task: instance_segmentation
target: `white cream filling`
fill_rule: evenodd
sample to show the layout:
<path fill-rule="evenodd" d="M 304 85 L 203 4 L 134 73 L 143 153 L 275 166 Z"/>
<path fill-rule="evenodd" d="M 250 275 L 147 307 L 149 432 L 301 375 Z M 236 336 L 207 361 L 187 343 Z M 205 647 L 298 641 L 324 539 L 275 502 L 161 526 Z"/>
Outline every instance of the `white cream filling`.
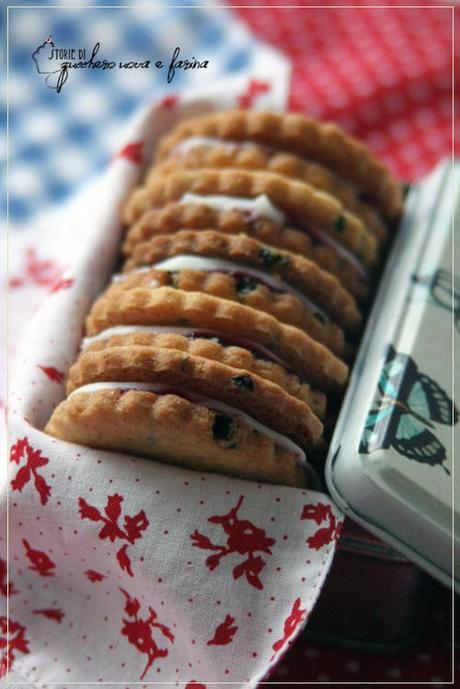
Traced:
<path fill-rule="evenodd" d="M 127 278 L 128 274 L 118 273 L 116 273 L 112 275 L 111 282 L 117 283 L 123 281 Z M 136 270 L 132 272 L 140 273 L 144 273 L 150 270 L 151 270 L 151 266 L 143 266 L 135 269 Z M 157 285 L 151 285 L 154 286 L 159 286 Z"/>
<path fill-rule="evenodd" d="M 330 322 L 327 314 L 306 296 L 295 288 L 280 279 L 276 278 L 269 274 L 254 268 L 222 259 L 206 257 L 185 254 L 181 254 L 151 265 L 146 269 L 155 269 L 169 271 L 176 271 L 185 269 L 208 272 L 213 272 L 224 271 L 231 274 L 240 273 L 246 274 L 263 283 L 265 282 L 275 290 L 283 292 L 289 293 L 301 300 L 308 309 L 314 313 L 319 313 L 324 322 Z M 131 271 L 133 272 L 145 272 L 145 267 Z M 122 275 L 119 279 L 124 279 Z"/>
<path fill-rule="evenodd" d="M 148 334 L 165 333 L 174 333 L 186 335 L 192 332 L 199 334 L 200 330 L 199 328 L 172 326 L 147 326 L 139 325 L 137 326 L 114 326 L 104 330 L 93 336 L 83 338 L 81 345 L 81 349 L 85 349 L 90 346 L 93 342 L 106 340 L 113 336 L 120 335 L 121 336 L 139 332 Z M 209 332 L 203 329 L 202 328 L 200 332 Z"/>
<path fill-rule="evenodd" d="M 186 396 L 195 403 L 203 405 L 212 410 L 227 414 L 233 418 L 240 418 L 251 427 L 258 432 L 268 437 L 277 445 L 295 454 L 299 463 L 306 464 L 306 456 L 302 448 L 287 437 L 269 428 L 252 417 L 245 413 L 227 404 L 192 392 L 186 391 Z M 181 389 L 171 386 L 162 384 L 133 382 L 102 382 L 85 385 L 74 390 L 68 397 L 67 400 L 79 393 L 93 393 L 103 390 L 111 390 L 115 389 L 124 390 L 134 390 L 147 391 L 162 394 L 174 394 L 177 390 L 177 395 L 181 397 Z"/>
<path fill-rule="evenodd" d="M 249 212 L 252 218 L 265 218 L 275 223 L 283 225 L 286 223 L 287 219 L 286 215 L 274 205 L 265 193 L 253 198 L 219 195 L 202 195 L 191 193 L 185 193 L 179 200 L 179 204 L 198 204 L 206 206 L 222 212 L 233 210 Z"/>
<path fill-rule="evenodd" d="M 224 146 L 229 150 L 234 150 L 241 145 L 237 142 L 230 141 L 214 137 L 200 136 L 191 136 L 180 141 L 172 150 L 170 154 L 171 156 L 180 155 L 185 155 L 192 150 L 203 147 L 212 148 Z"/>
<path fill-rule="evenodd" d="M 180 204 L 187 204 L 191 203 L 205 205 L 219 211 L 239 210 L 245 212 L 249 212 L 253 218 L 265 218 L 277 224 L 284 226 L 288 224 L 288 217 L 274 205 L 265 193 L 254 198 L 250 198 L 216 195 L 200 195 L 186 192 L 179 201 Z M 367 279 L 367 272 L 353 253 L 328 234 L 319 228 L 310 233 L 306 227 L 303 231 L 329 247 L 344 260 L 351 264 L 363 279 Z"/>
<path fill-rule="evenodd" d="M 185 193 L 178 202 L 182 204 L 192 203 L 205 205 L 219 211 L 240 210 L 251 213 L 252 217 L 256 218 L 263 217 L 283 226 L 287 225 L 288 219 L 286 215 L 272 203 L 268 196 L 263 194 L 252 199 L 219 195 L 211 195 L 207 196 L 190 193 Z M 363 278 L 367 280 L 367 272 L 353 253 L 346 248 L 332 237 L 318 228 L 314 233 L 318 240 L 328 245 L 344 260 L 350 263 Z M 205 137 L 191 137 L 185 140 L 178 146 L 184 146 L 182 153 L 201 145 L 215 146 L 221 144 L 222 140 Z M 233 148 L 238 144 L 230 143 Z"/>

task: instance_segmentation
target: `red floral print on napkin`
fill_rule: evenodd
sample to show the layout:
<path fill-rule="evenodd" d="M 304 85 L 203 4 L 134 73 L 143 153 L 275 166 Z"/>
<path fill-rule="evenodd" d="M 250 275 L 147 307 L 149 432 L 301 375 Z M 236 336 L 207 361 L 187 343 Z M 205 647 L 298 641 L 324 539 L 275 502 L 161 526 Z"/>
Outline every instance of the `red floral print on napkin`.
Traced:
<path fill-rule="evenodd" d="M 27 628 L 22 625 L 10 619 L 9 624 L 6 616 L 0 616 L 0 651 L 2 654 L 0 660 L 0 678 L 7 674 L 12 668 L 15 658 L 15 653 L 18 652 L 25 654 L 31 653 L 28 647 L 29 641 L 25 636 Z"/>
<path fill-rule="evenodd" d="M 11 482 L 11 486 L 13 490 L 22 491 L 22 488 L 33 478 L 34 485 L 40 497 L 40 501 L 42 505 L 46 504 L 51 494 L 51 488 L 43 477 L 37 470 L 49 463 L 49 459 L 41 455 L 41 450 L 35 450 L 29 443 L 26 436 L 12 445 L 10 452 L 10 462 L 18 464 L 25 458 L 27 463 L 21 467 L 16 474 L 15 478 Z"/>
<path fill-rule="evenodd" d="M 283 648 L 295 631 L 297 627 L 303 620 L 306 614 L 306 609 L 301 609 L 300 606 L 301 601 L 298 597 L 293 604 L 291 612 L 285 620 L 284 625 L 283 636 L 271 646 L 275 652 L 272 657 L 273 660 L 277 652 Z"/>
<path fill-rule="evenodd" d="M 106 578 L 106 576 L 94 570 L 90 569 L 89 569 L 84 572 L 84 573 L 90 581 L 94 583 L 99 582 Z"/>
<path fill-rule="evenodd" d="M 8 582 L 7 575 L 7 564 L 4 559 L 0 558 L 0 593 L 5 597 L 19 593 L 15 588 L 12 582 Z"/>
<path fill-rule="evenodd" d="M 238 105 L 242 108 L 250 108 L 253 106 L 255 99 L 259 96 L 269 92 L 271 88 L 271 84 L 269 82 L 261 81 L 255 79 L 251 79 L 248 83 L 246 89 L 242 94 L 237 97 Z"/>
<path fill-rule="evenodd" d="M 153 663 L 158 658 L 165 658 L 169 653 L 168 648 L 159 648 L 153 637 L 153 633 L 154 629 L 158 629 L 165 638 L 174 643 L 175 637 L 167 626 L 157 621 L 157 614 L 149 605 L 149 616 L 144 619 L 138 616 L 140 609 L 140 604 L 138 598 L 133 598 L 124 589 L 120 589 L 126 599 L 125 607 L 125 611 L 130 619 L 122 619 L 123 625 L 121 632 L 136 649 L 142 653 L 147 655 L 147 663 L 140 678 L 142 680 Z"/>
<path fill-rule="evenodd" d="M 42 609 L 34 610 L 33 613 L 35 615 L 39 615 L 43 616 L 48 619 L 55 621 L 58 623 L 60 623 L 65 615 L 61 609 L 55 608 L 57 609 Z"/>
<path fill-rule="evenodd" d="M 65 378 L 65 374 L 58 370 L 54 367 L 37 365 L 38 368 L 41 369 L 50 380 L 59 384 L 63 382 Z"/>
<path fill-rule="evenodd" d="M 233 578 L 238 579 L 244 574 L 249 584 L 258 589 L 263 589 L 263 585 L 258 575 L 265 566 L 265 561 L 259 556 L 255 557 L 254 552 L 273 553 L 270 549 L 276 542 L 273 538 L 267 537 L 265 530 L 257 527 L 251 522 L 247 520 L 240 520 L 237 515 L 245 497 L 241 496 L 236 505 L 228 514 L 221 516 L 212 516 L 208 518 L 209 522 L 221 525 L 227 537 L 226 545 L 215 545 L 208 538 L 196 530 L 191 536 L 194 546 L 206 550 L 216 551 L 216 555 L 210 555 L 206 560 L 205 564 L 212 572 L 220 563 L 221 558 L 232 554 L 247 555 L 247 558 L 233 568 Z"/>
<path fill-rule="evenodd" d="M 125 515 L 124 518 L 123 527 L 119 525 L 118 521 L 121 516 L 121 505 L 124 499 L 122 495 L 116 494 L 107 497 L 106 504 L 104 508 L 105 516 L 95 507 L 88 504 L 84 498 L 79 497 L 79 511 L 81 519 L 88 519 L 94 522 L 102 522 L 103 526 L 98 535 L 101 540 L 108 539 L 113 543 L 116 539 L 125 540 L 128 542 L 120 548 L 116 554 L 117 560 L 122 570 L 126 571 L 131 577 L 134 576 L 131 567 L 131 562 L 127 552 L 128 544 L 133 544 L 144 535 L 142 533 L 150 525 L 143 509 L 132 517 Z"/>
<path fill-rule="evenodd" d="M 74 283 L 74 278 L 63 278 L 58 280 L 51 286 L 50 293 L 55 293 L 61 290 L 65 289 L 69 289 Z"/>
<path fill-rule="evenodd" d="M 321 525 L 324 521 L 328 521 L 327 525 L 317 530 L 313 536 L 309 537 L 306 542 L 311 549 L 316 550 L 320 550 L 323 546 L 327 545 L 333 540 L 337 541 L 342 527 L 342 522 L 337 522 L 330 505 L 321 503 L 305 505 L 301 515 L 301 519 L 312 519 L 317 525 Z"/>
<path fill-rule="evenodd" d="M 9 281 L 9 287 L 16 288 L 31 285 L 41 287 L 52 287 L 62 275 L 63 269 L 54 260 L 39 258 L 36 249 L 28 246 L 25 250 L 25 260 L 21 275 L 11 277 Z"/>
<path fill-rule="evenodd" d="M 47 554 L 43 551 L 32 548 L 27 540 L 23 539 L 22 543 L 25 549 L 25 553 L 31 564 L 28 569 L 36 572 L 43 577 L 48 577 L 54 575 L 55 564 Z"/>
<path fill-rule="evenodd" d="M 232 641 L 234 636 L 238 629 L 238 627 L 234 626 L 235 618 L 228 614 L 227 614 L 224 620 L 221 624 L 217 626 L 213 638 L 207 642 L 207 646 L 214 645 L 224 645 L 228 644 Z"/>
<path fill-rule="evenodd" d="M 115 154 L 115 158 L 123 158 L 129 161 L 135 165 L 141 165 L 143 162 L 143 147 L 144 145 L 142 141 L 132 142 L 126 145 L 119 151 Z"/>

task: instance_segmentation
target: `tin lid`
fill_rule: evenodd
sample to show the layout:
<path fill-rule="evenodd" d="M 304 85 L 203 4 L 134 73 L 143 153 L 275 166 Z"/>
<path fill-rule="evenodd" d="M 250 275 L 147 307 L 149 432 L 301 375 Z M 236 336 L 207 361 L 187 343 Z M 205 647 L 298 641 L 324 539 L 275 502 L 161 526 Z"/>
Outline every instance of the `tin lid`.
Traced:
<path fill-rule="evenodd" d="M 459 392 L 453 388 L 454 348 L 459 339 L 460 285 L 454 274 L 454 223 L 460 216 L 460 166 L 444 162 L 426 178 L 412 187 L 407 197 L 404 216 L 390 255 L 366 329 L 333 437 L 326 466 L 326 480 L 332 496 L 345 513 L 446 584 L 454 582 L 460 590 L 460 528 L 453 539 L 454 519 L 460 521 L 460 488 L 458 471 L 455 494 L 453 451 L 459 436 L 458 413 L 452 401 Z"/>

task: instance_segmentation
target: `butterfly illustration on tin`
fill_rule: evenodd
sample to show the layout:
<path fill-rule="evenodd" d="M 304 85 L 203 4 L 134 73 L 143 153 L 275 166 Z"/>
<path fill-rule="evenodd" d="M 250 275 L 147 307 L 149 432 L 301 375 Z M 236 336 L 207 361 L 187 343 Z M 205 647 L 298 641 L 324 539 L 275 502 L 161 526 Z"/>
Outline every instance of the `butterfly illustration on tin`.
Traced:
<path fill-rule="evenodd" d="M 456 330 L 460 333 L 460 278 L 447 270 L 440 268 L 431 275 L 426 276 L 414 275 L 412 279 L 414 283 L 428 289 L 428 297 L 433 304 L 443 309 L 452 315 Z"/>
<path fill-rule="evenodd" d="M 370 453 L 376 450 L 392 448 L 408 459 L 431 465 L 441 465 L 446 473 L 450 473 L 443 463 L 446 459 L 446 449 L 435 434 L 436 424 L 453 425 L 458 422 L 458 412 L 448 395 L 431 377 L 419 371 L 418 367 L 410 356 L 398 352 L 390 345 L 387 352 L 386 361 L 381 373 L 376 396 L 367 418 L 359 449 L 360 453 Z"/>

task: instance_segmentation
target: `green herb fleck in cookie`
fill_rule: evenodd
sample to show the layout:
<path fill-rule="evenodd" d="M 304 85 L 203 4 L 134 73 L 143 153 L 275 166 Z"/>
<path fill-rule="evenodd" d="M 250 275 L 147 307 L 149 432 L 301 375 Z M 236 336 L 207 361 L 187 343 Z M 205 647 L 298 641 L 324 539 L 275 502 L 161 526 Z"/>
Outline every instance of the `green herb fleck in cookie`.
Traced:
<path fill-rule="evenodd" d="M 270 250 L 266 248 L 262 248 L 259 253 L 259 259 L 262 264 L 265 268 L 271 269 L 275 267 L 278 268 L 284 268 L 289 265 L 289 261 L 288 257 L 281 255 Z"/>
<path fill-rule="evenodd" d="M 341 215 L 335 220 L 334 225 L 334 229 L 338 232 L 343 232 L 346 228 L 346 219 L 344 215 Z"/>
<path fill-rule="evenodd" d="M 237 281 L 235 287 L 238 294 L 247 294 L 255 290 L 259 286 L 256 281 L 248 277 L 240 277 Z"/>
<path fill-rule="evenodd" d="M 233 425 L 233 419 L 230 417 L 223 414 L 215 414 L 214 424 L 212 430 L 214 439 L 217 441 L 221 440 L 226 441 L 230 440 L 234 430 Z"/>
<path fill-rule="evenodd" d="M 241 375 L 239 376 L 235 376 L 231 379 L 237 388 L 241 389 L 254 390 L 254 384 L 252 378 L 248 375 Z"/>

